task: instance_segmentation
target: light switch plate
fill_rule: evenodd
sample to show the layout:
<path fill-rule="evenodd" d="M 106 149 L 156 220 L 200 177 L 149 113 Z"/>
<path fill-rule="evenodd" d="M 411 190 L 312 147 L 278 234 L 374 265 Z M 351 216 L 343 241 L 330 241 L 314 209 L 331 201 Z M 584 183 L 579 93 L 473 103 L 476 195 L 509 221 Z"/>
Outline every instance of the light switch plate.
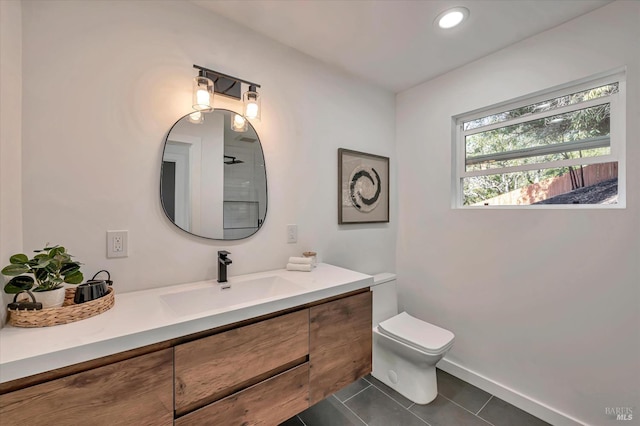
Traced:
<path fill-rule="evenodd" d="M 291 224 L 287 225 L 287 243 L 296 243 L 297 241 L 298 232 L 297 225 L 295 224 Z"/>
<path fill-rule="evenodd" d="M 128 230 L 120 230 L 118 231 L 107 231 L 107 258 L 117 258 L 128 257 Z"/>

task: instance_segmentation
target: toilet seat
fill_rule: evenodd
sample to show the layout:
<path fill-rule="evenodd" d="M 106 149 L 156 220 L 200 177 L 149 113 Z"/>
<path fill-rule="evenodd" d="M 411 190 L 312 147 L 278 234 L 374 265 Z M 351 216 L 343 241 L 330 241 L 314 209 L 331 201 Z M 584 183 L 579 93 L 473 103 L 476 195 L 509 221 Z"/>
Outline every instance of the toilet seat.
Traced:
<path fill-rule="evenodd" d="M 414 348 L 429 354 L 437 354 L 445 352 L 451 347 L 455 336 L 452 332 L 413 317 L 405 312 L 403 312 L 393 317 L 379 323 L 378 330 L 383 334 L 399 341 Z"/>

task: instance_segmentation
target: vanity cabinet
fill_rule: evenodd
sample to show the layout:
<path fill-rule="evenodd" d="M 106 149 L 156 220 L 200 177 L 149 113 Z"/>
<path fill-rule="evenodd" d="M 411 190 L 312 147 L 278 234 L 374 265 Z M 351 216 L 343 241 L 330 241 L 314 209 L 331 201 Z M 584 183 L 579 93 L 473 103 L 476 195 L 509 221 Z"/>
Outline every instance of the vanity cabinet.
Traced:
<path fill-rule="evenodd" d="M 4 425 L 80 425 L 84 424 L 101 425 L 139 425 L 160 426 L 173 424 L 173 356 L 171 348 L 107 365 L 8 393 L 0 395 L 0 424 Z"/>
<path fill-rule="evenodd" d="M 362 377 L 371 372 L 372 366 L 372 295 L 370 291 L 315 306 L 310 308 L 310 376 L 309 385 L 310 389 L 309 404 L 313 405 Z"/>
<path fill-rule="evenodd" d="M 9 390 L 0 396 L 0 424 L 5 425 L 85 424 L 167 425 L 252 425 L 275 426 L 367 374 L 371 371 L 371 316 L 372 300 L 370 291 L 365 289 L 203 332 L 167 341 L 97 360 L 77 365 L 19 380 L 6 386 Z"/>

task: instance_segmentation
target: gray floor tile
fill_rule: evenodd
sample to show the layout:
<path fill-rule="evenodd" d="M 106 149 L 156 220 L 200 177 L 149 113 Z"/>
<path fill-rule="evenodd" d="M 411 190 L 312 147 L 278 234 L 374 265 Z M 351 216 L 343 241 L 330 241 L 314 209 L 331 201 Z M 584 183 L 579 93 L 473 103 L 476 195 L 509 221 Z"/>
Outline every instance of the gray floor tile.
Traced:
<path fill-rule="evenodd" d="M 369 375 L 283 423 L 279 426 L 469 426 L 549 426 L 547 423 L 477 388 L 438 369 L 438 380 L 439 394 L 434 401 L 426 405 L 416 405 L 383 383 Z M 479 410 L 478 415 L 474 415 L 472 410 Z"/>
<path fill-rule="evenodd" d="M 340 402 L 337 398 L 331 396 L 300 413 L 299 416 L 306 426 L 366 426 L 363 422 Z"/>
<path fill-rule="evenodd" d="M 489 402 L 478 414 L 478 415 L 496 426 L 509 426 L 513 425 L 524 426 L 540 426 L 549 425 L 549 424 L 518 408 L 494 396 Z"/>
<path fill-rule="evenodd" d="M 389 396 L 401 405 L 406 408 L 407 408 L 413 404 L 413 402 L 388 386 L 374 377 L 370 374 L 364 378 L 380 390 Z"/>
<path fill-rule="evenodd" d="M 295 416 L 280 424 L 279 426 L 304 426 L 304 423 L 296 416 Z"/>
<path fill-rule="evenodd" d="M 438 393 L 453 401 L 471 412 L 476 413 L 485 405 L 492 395 L 437 368 Z"/>
<path fill-rule="evenodd" d="M 341 402 L 343 402 L 371 385 L 369 382 L 363 379 L 359 379 L 359 380 L 353 383 L 339 391 L 334 394 Z"/>
<path fill-rule="evenodd" d="M 438 395 L 434 401 L 426 405 L 421 405 L 415 404 L 408 410 L 414 413 L 419 417 L 432 426 L 449 426 L 453 425 L 460 426 L 489 426 L 488 423 L 459 406 L 440 395 Z M 511 426 L 518 424 L 514 423 Z"/>
<path fill-rule="evenodd" d="M 345 404 L 348 407 L 360 417 L 368 426 L 389 426 L 393 425 L 412 426 L 426 426 L 426 424 L 398 403 L 391 399 L 375 386 L 371 386 L 348 400 Z"/>

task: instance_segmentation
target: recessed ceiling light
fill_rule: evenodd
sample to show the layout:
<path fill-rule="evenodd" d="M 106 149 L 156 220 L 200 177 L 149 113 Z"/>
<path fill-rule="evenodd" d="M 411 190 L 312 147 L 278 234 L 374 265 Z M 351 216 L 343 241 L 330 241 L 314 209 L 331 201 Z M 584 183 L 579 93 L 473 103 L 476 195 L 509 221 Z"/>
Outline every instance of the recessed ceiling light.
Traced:
<path fill-rule="evenodd" d="M 454 27 L 458 25 L 466 19 L 469 15 L 469 10 L 464 7 L 456 7 L 447 10 L 438 15 L 434 23 L 440 28 L 445 29 L 449 29 Z"/>

